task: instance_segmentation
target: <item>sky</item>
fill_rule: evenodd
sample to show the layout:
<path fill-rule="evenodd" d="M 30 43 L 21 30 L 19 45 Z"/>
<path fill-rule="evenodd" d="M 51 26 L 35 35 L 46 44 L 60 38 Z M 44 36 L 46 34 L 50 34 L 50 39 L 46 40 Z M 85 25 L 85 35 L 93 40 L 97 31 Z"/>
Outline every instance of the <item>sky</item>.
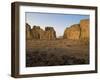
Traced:
<path fill-rule="evenodd" d="M 64 32 L 64 30 L 68 27 L 69 27 L 74 24 L 79 24 L 80 20 L 85 19 L 89 19 L 89 15 L 85 15 L 73 14 L 62 14 L 56 13 L 58 14 L 54 13 L 41 13 L 31 12 L 27 12 L 25 13 L 26 23 L 27 23 L 32 27 L 35 25 L 39 26 L 44 30 L 46 26 L 50 26 L 54 28 L 56 32 L 57 37 L 62 36 Z"/>

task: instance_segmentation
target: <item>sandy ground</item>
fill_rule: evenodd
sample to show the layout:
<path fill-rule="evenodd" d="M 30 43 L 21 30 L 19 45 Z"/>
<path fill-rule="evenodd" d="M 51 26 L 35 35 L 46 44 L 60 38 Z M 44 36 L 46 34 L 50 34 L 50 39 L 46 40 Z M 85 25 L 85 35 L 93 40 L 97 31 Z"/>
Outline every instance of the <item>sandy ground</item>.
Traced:
<path fill-rule="evenodd" d="M 27 40 L 26 45 L 26 65 L 27 67 L 42 66 L 50 66 L 65 65 L 72 65 L 85 64 L 89 64 L 89 48 L 88 44 L 82 41 L 68 40 Z"/>

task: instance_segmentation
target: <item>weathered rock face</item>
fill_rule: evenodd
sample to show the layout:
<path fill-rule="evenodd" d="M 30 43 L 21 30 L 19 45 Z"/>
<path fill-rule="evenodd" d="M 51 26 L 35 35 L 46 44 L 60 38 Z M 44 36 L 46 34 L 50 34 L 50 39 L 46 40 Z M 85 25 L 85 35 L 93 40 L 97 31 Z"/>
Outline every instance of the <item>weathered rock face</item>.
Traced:
<path fill-rule="evenodd" d="M 85 20 L 81 20 L 80 23 L 81 24 L 76 24 L 71 26 L 71 27 L 65 29 L 63 37 L 65 39 L 79 40 L 89 40 L 89 20 L 87 19 L 83 19 Z"/>
<path fill-rule="evenodd" d="M 44 32 L 44 30 L 39 27 L 41 26 L 33 26 L 32 30 L 30 26 L 31 25 L 26 24 L 26 35 L 27 39 L 41 39 L 42 40 L 43 39 L 48 40 L 52 40 L 56 39 L 56 33 L 53 27 L 46 27 Z"/>
<path fill-rule="evenodd" d="M 89 20 L 81 20 L 80 22 L 81 34 L 80 38 L 83 40 L 89 39 Z"/>
<path fill-rule="evenodd" d="M 45 30 L 45 39 L 50 40 L 56 39 L 56 33 L 53 27 L 46 27 Z"/>
<path fill-rule="evenodd" d="M 32 39 L 31 28 L 31 27 L 27 22 L 26 24 L 26 39 Z"/>
<path fill-rule="evenodd" d="M 44 31 L 39 27 L 41 26 L 33 26 L 32 31 L 31 29 L 32 33 L 33 39 L 42 39 L 44 35 Z"/>
<path fill-rule="evenodd" d="M 79 24 L 74 24 L 76 25 L 72 25 L 70 28 L 66 28 L 66 30 L 64 32 L 64 36 L 62 36 L 66 39 L 70 39 L 77 40 L 80 38 L 80 28 Z"/>
<path fill-rule="evenodd" d="M 64 34 L 62 40 L 64 38 L 65 39 L 80 40 L 87 40 L 85 41 L 89 40 L 89 20 L 87 19 L 83 19 L 85 20 L 81 20 L 79 24 L 75 24 L 70 27 L 65 29 Z M 40 26 L 33 26 L 32 30 L 30 25 L 26 23 L 26 39 L 39 39 L 43 40 L 41 39 L 50 40 L 55 40 L 56 38 L 56 32 L 53 27 L 45 27 L 45 30 L 41 29 Z"/>

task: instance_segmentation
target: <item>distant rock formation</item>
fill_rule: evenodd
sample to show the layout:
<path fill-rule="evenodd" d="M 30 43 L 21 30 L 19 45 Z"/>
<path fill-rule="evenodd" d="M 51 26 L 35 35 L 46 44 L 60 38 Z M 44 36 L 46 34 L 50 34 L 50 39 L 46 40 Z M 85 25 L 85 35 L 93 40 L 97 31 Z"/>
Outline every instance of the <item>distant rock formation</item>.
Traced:
<path fill-rule="evenodd" d="M 69 39 L 78 40 L 80 37 L 80 25 L 79 24 L 75 24 L 70 27 L 65 29 L 67 30 L 64 31 L 64 37 L 65 39 Z"/>
<path fill-rule="evenodd" d="M 40 28 L 40 26 L 33 26 L 32 31 L 31 29 L 32 33 L 33 39 L 42 39 L 44 35 L 44 33 L 43 29 Z"/>
<path fill-rule="evenodd" d="M 56 39 L 56 33 L 53 27 L 45 27 L 45 38 L 49 40 L 53 40 Z"/>
<path fill-rule="evenodd" d="M 26 39 L 32 39 L 31 28 L 31 27 L 27 22 L 26 24 Z"/>
<path fill-rule="evenodd" d="M 84 19 L 86 20 L 81 20 L 80 22 L 81 34 L 80 38 L 83 40 L 85 40 L 89 39 L 89 20 L 88 20 Z"/>
<path fill-rule="evenodd" d="M 89 20 L 87 19 L 83 19 L 85 20 L 81 20 L 79 24 L 72 25 L 71 27 L 65 29 L 63 37 L 65 39 L 79 40 L 88 40 L 89 38 Z"/>
<path fill-rule="evenodd" d="M 85 20 L 81 20 L 79 24 L 75 24 L 71 26 L 70 27 L 65 29 L 64 34 L 62 38 L 58 38 L 60 39 L 64 39 L 79 40 L 87 40 L 85 41 L 89 40 L 89 20 L 87 19 L 83 19 Z M 34 39 L 49 40 L 53 40 L 57 39 L 56 36 L 56 32 L 53 27 L 45 27 L 45 30 L 41 29 L 40 26 L 35 26 L 35 24 L 31 30 L 31 26 L 27 23 L 26 24 L 26 39 L 29 40 Z"/>
<path fill-rule="evenodd" d="M 42 40 L 43 39 L 48 40 L 52 40 L 56 39 L 56 33 L 53 27 L 45 27 L 45 30 L 41 29 L 40 26 L 33 26 L 32 30 L 30 26 L 27 22 L 26 24 L 26 39 L 41 39 Z"/>

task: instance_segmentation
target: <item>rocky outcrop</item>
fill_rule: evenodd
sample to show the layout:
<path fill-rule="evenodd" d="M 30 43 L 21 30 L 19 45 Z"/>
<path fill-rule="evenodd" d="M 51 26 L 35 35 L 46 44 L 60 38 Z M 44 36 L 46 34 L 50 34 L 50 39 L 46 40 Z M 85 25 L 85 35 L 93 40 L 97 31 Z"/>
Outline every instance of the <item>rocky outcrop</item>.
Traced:
<path fill-rule="evenodd" d="M 80 22 L 81 34 L 80 38 L 83 40 L 85 40 L 89 39 L 89 20 L 81 20 Z"/>
<path fill-rule="evenodd" d="M 79 24 L 75 24 L 70 27 L 65 29 L 64 34 L 62 39 L 66 39 L 77 40 L 87 40 L 85 41 L 89 40 L 89 20 L 87 19 L 83 19 L 85 20 L 81 20 Z M 33 26 L 32 30 L 31 27 L 27 22 L 26 24 L 26 39 L 39 39 L 44 40 L 42 39 L 49 40 L 55 40 L 56 38 L 56 32 L 53 27 L 45 27 L 45 30 L 41 29 L 40 26 Z"/>
<path fill-rule="evenodd" d="M 43 29 L 40 28 L 40 26 L 33 26 L 32 31 L 31 29 L 32 33 L 33 39 L 43 39 L 44 33 Z"/>
<path fill-rule="evenodd" d="M 65 39 L 69 39 L 78 40 L 80 37 L 80 25 L 79 24 L 75 24 L 70 27 L 65 29 L 67 30 L 64 31 L 64 37 Z"/>
<path fill-rule="evenodd" d="M 26 39 L 41 39 L 42 40 L 43 39 L 48 40 L 52 40 L 56 39 L 56 33 L 53 27 L 45 27 L 45 30 L 41 29 L 40 26 L 33 26 L 32 30 L 29 24 L 28 26 L 27 22 L 26 25 Z"/>
<path fill-rule="evenodd" d="M 31 28 L 31 27 L 27 22 L 26 24 L 26 39 L 32 39 Z"/>
<path fill-rule="evenodd" d="M 65 39 L 79 40 L 88 40 L 89 38 L 89 20 L 87 19 L 83 19 L 85 20 L 81 20 L 79 24 L 72 25 L 71 27 L 65 29 L 63 37 Z"/>
<path fill-rule="evenodd" d="M 53 27 L 45 27 L 45 39 L 49 40 L 53 40 L 56 39 L 56 33 Z"/>

